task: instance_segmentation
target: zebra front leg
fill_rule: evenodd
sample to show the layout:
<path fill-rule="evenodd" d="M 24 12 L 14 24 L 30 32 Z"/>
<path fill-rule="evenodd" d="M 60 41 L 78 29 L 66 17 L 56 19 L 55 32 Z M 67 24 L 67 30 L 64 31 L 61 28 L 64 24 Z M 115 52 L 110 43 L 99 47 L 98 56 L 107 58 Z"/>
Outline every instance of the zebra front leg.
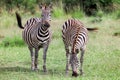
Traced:
<path fill-rule="evenodd" d="M 39 49 L 37 49 L 39 48 L 35 49 L 35 70 L 38 70 L 38 53 Z"/>
<path fill-rule="evenodd" d="M 83 59 L 85 51 L 84 49 L 81 49 L 81 53 L 80 62 L 80 75 L 83 75 L 83 68 L 82 70 L 83 65 L 83 61 L 84 57 Z"/>
<path fill-rule="evenodd" d="M 70 65 L 70 56 L 69 49 L 66 49 L 66 74 L 67 76 L 69 71 Z"/>
<path fill-rule="evenodd" d="M 31 69 L 34 70 L 35 70 L 35 62 L 34 64 L 35 58 L 35 53 L 33 52 L 33 48 L 29 46 L 28 48 L 29 48 L 31 56 Z"/>
<path fill-rule="evenodd" d="M 45 44 L 43 47 L 43 71 L 46 72 L 47 72 L 46 65 L 46 59 L 48 47 L 48 44 Z"/>

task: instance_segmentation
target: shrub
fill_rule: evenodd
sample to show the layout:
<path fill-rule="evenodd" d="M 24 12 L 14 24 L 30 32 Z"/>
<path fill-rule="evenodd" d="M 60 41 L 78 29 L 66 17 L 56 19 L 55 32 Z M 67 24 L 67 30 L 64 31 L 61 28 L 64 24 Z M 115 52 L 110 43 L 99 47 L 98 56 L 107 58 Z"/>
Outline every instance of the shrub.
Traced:
<path fill-rule="evenodd" d="M 120 19 L 120 11 L 118 11 L 117 14 L 116 18 L 119 19 Z"/>
<path fill-rule="evenodd" d="M 64 16 L 64 12 L 63 9 L 59 9 L 61 8 L 54 7 L 53 11 L 52 15 L 53 13 L 53 17 L 58 18 L 63 17 Z"/>
<path fill-rule="evenodd" d="M 77 11 L 71 13 L 73 19 L 74 18 L 81 18 L 85 16 L 83 12 L 79 10 L 75 10 Z"/>
<path fill-rule="evenodd" d="M 9 47 L 18 46 L 24 46 L 25 44 L 20 36 L 16 36 L 12 37 L 5 37 L 2 41 L 0 45 L 1 46 L 6 47 L 11 46 Z"/>

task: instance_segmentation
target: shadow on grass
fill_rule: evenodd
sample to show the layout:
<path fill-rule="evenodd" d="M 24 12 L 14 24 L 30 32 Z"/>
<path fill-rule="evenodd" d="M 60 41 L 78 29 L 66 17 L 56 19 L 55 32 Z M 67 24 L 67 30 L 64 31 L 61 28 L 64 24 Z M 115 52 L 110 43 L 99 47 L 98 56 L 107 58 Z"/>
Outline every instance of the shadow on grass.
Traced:
<path fill-rule="evenodd" d="M 15 67 L 0 67 L 0 73 L 3 74 L 7 74 L 12 72 L 25 73 L 33 73 L 41 75 L 45 75 L 54 76 L 52 75 L 57 76 L 62 76 L 60 75 L 64 76 L 65 71 L 63 70 L 52 69 L 48 69 L 48 71 L 46 73 L 42 71 L 44 70 L 40 69 L 37 71 L 33 71 L 29 68 L 26 68 L 17 66 Z"/>
<path fill-rule="evenodd" d="M 3 72 L 33 72 L 28 68 L 21 67 L 15 66 L 17 67 L 0 67 L 0 73 Z"/>

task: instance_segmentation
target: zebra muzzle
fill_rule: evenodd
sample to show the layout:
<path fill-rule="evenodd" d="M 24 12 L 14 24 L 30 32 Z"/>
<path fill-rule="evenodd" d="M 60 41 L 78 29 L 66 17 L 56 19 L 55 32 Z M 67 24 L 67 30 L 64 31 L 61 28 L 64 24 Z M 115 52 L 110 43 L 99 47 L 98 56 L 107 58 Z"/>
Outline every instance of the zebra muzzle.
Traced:
<path fill-rule="evenodd" d="M 44 26 L 46 27 L 50 27 L 50 24 L 47 22 L 45 22 Z"/>
<path fill-rule="evenodd" d="M 48 24 L 44 24 L 45 27 L 50 27 L 50 25 Z"/>
<path fill-rule="evenodd" d="M 44 21 L 43 24 L 45 27 L 50 27 L 50 25 L 49 21 Z"/>
<path fill-rule="evenodd" d="M 73 77 L 77 77 L 78 75 L 79 74 L 75 71 L 73 71 L 72 75 Z"/>

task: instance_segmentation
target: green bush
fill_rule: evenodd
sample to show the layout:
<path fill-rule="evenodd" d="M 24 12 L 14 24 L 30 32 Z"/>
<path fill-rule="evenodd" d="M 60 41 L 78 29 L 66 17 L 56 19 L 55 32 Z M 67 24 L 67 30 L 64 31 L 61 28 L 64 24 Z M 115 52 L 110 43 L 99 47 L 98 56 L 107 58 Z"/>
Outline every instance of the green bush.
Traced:
<path fill-rule="evenodd" d="M 114 3 L 120 4 L 120 0 L 113 0 Z"/>
<path fill-rule="evenodd" d="M 27 10 L 31 12 L 33 15 L 35 12 L 35 10 L 36 0 L 31 0 L 27 1 L 29 0 L 24 0 L 23 3 L 23 4 L 25 8 L 25 10 Z"/>
<path fill-rule="evenodd" d="M 21 37 L 22 36 L 15 36 L 13 37 L 5 37 L 2 41 L 0 45 L 1 46 L 6 47 L 11 46 L 9 47 L 18 46 L 24 46 L 25 44 Z"/>
<path fill-rule="evenodd" d="M 52 15 L 53 13 L 53 17 L 58 18 L 63 17 L 64 16 L 64 12 L 63 9 L 59 9 L 61 8 L 54 7 L 53 11 Z"/>
<path fill-rule="evenodd" d="M 100 10 L 99 10 L 96 15 L 96 16 L 101 17 L 104 15 L 104 12 Z"/>
<path fill-rule="evenodd" d="M 79 10 L 75 10 L 77 11 L 71 13 L 73 19 L 74 18 L 81 18 L 85 16 L 83 12 Z"/>
<path fill-rule="evenodd" d="M 118 12 L 117 10 L 117 14 L 116 18 L 119 19 L 120 19 L 120 9 Z"/>
<path fill-rule="evenodd" d="M 117 10 L 113 12 L 114 13 L 108 14 L 111 18 L 112 16 L 112 19 L 120 19 L 120 10 Z"/>

